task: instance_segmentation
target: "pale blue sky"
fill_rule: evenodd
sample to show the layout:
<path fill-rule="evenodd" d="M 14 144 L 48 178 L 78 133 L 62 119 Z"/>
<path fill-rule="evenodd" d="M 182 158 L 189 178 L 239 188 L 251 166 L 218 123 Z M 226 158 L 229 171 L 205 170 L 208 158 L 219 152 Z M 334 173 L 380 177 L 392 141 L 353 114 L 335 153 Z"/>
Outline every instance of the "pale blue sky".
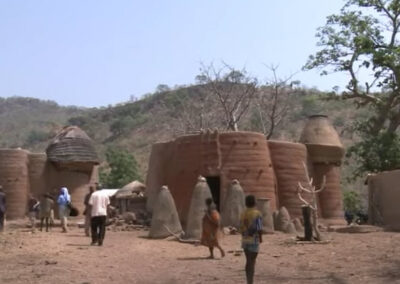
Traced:
<path fill-rule="evenodd" d="M 279 64 L 279 75 L 284 76 L 300 70 L 309 55 L 316 50 L 316 28 L 325 24 L 326 15 L 338 12 L 345 2 L 341 0 L 258 0 L 203 0 L 139 1 L 107 0 L 0 0 L 0 96 L 5 97 L 16 95 L 53 100 L 63 105 L 102 106 L 127 101 L 131 95 L 140 96 L 155 89 L 158 84 L 192 84 L 202 62 L 207 63 L 224 61 L 237 68 L 245 67 L 252 74 L 262 80 L 270 76 L 264 64 Z M 344 85 L 345 76 L 320 77 L 317 71 L 299 72 L 295 78 L 307 86 L 329 91 L 335 85 Z"/>

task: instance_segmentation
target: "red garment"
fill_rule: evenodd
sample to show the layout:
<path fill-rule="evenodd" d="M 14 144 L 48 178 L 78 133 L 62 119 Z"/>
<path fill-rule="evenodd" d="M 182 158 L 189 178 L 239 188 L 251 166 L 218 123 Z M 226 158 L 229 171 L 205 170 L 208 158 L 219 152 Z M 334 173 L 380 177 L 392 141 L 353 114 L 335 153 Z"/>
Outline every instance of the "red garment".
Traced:
<path fill-rule="evenodd" d="M 208 247 L 213 247 L 218 246 L 219 242 L 220 234 L 220 216 L 217 210 L 210 210 L 212 211 L 207 211 L 207 212 L 203 218 L 203 224 L 201 240 L 201 244 Z"/>

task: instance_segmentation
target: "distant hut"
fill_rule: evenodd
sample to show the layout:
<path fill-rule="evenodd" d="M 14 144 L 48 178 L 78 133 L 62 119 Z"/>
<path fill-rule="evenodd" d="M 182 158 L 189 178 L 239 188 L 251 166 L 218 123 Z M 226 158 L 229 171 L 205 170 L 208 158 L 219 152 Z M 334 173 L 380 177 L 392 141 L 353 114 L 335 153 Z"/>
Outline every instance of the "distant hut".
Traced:
<path fill-rule="evenodd" d="M 138 181 L 133 181 L 120 189 L 115 193 L 116 204 L 119 209 L 119 213 L 122 214 L 126 212 L 132 212 L 136 213 L 140 211 L 146 211 L 146 198 L 144 197 L 144 193 L 146 186 L 142 183 Z"/>

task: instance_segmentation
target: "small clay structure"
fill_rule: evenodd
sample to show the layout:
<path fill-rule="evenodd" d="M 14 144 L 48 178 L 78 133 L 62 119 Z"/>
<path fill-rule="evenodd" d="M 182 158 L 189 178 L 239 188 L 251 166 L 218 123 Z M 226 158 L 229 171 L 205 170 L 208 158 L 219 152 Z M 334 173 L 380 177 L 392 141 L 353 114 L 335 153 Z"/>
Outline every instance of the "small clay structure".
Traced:
<path fill-rule="evenodd" d="M 227 196 L 226 196 L 223 208 L 222 215 L 222 223 L 224 227 L 232 226 L 231 227 L 239 228 L 240 224 L 240 217 L 245 208 L 245 204 L 244 200 L 245 198 L 243 190 L 238 180 L 234 179 L 231 184 L 227 192 Z"/>
<path fill-rule="evenodd" d="M 299 218 L 295 218 L 294 220 L 293 218 L 293 223 L 295 227 L 297 232 L 303 232 L 304 230 L 303 226 Z"/>
<path fill-rule="evenodd" d="M 187 223 L 185 238 L 192 239 L 200 239 L 201 234 L 202 230 L 202 219 L 204 216 L 206 210 L 206 206 L 205 201 L 208 198 L 212 198 L 211 192 L 205 178 L 199 175 L 198 181 L 194 188 L 191 200 Z"/>
<path fill-rule="evenodd" d="M 150 238 L 164 238 L 170 236 L 170 232 L 174 233 L 178 233 L 182 232 L 182 229 L 176 207 L 172 196 L 167 186 L 162 186 L 157 196 L 154 204 L 153 213 L 149 235 Z"/>
<path fill-rule="evenodd" d="M 258 198 L 257 201 L 257 206 L 262 215 L 262 219 L 263 225 L 262 229 L 263 233 L 274 233 L 274 221 L 270 206 L 270 200 L 266 198 Z"/>
<path fill-rule="evenodd" d="M 285 207 L 281 207 L 279 210 L 277 217 L 276 228 L 278 230 L 284 232 L 289 225 L 290 221 L 290 216 L 288 211 Z"/>

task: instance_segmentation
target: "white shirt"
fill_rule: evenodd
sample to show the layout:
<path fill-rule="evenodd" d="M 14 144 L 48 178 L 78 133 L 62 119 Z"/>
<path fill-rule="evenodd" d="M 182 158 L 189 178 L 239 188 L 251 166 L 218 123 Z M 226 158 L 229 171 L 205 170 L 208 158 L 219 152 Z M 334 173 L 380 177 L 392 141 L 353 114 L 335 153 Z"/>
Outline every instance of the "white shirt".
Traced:
<path fill-rule="evenodd" d="M 93 192 L 89 200 L 89 205 L 93 206 L 92 207 L 91 212 L 91 217 L 100 216 L 107 216 L 107 206 L 111 203 L 107 194 L 101 190 L 100 190 L 98 191 Z"/>

